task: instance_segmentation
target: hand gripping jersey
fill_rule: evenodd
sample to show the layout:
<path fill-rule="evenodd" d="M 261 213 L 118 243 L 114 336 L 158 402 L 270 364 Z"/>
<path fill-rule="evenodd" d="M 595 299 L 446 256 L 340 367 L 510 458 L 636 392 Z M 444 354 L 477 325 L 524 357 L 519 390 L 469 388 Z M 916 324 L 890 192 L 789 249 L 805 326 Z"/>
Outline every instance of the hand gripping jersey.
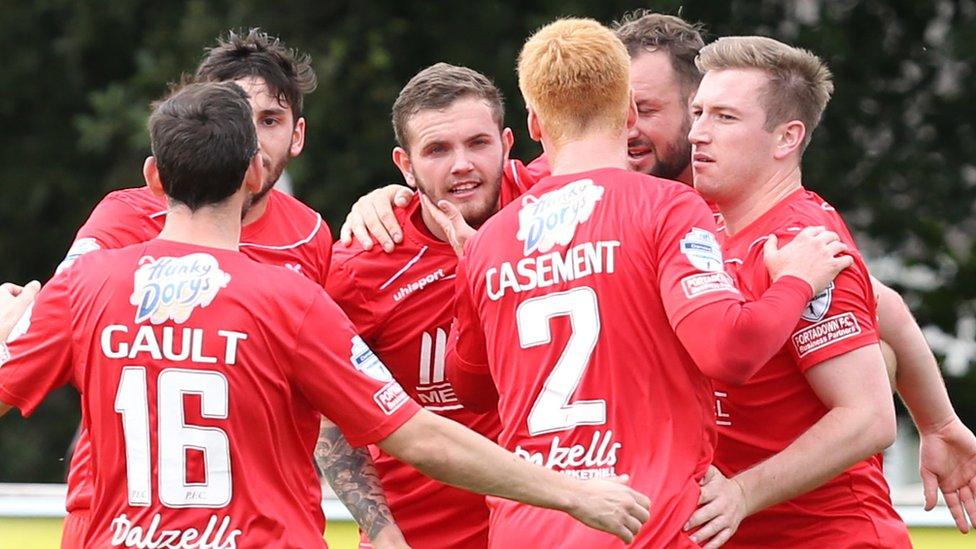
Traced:
<path fill-rule="evenodd" d="M 342 312 L 317 285 L 285 269 L 258 264 L 237 252 L 153 239 L 147 243 L 88 254 L 53 279 L 40 293 L 27 332 L 9 344 L 10 360 L 0 367 L 0 398 L 29 415 L 50 390 L 70 382 L 81 391 L 84 422 L 91 443 L 93 504 L 84 547 L 322 547 L 324 520 L 320 507 L 307 504 L 321 490 L 310 457 L 317 439 L 321 412 L 339 425 L 353 445 L 371 444 L 389 435 L 418 410 L 358 336 Z"/>
<path fill-rule="evenodd" d="M 301 274 L 324 287 L 330 265 L 332 238 L 328 227 L 320 215 L 294 198 L 273 189 L 268 195 L 267 209 L 257 221 L 243 227 L 240 248 L 242 253 L 261 263 L 283 266 Z M 167 206 L 164 198 L 154 195 L 146 186 L 115 191 L 107 195 L 96 207 L 88 219 L 78 232 L 76 238 L 59 270 L 63 269 L 84 253 L 97 249 L 118 248 L 147 241 L 158 235 L 165 221 Z M 90 443 L 87 435 L 82 428 L 69 469 L 66 507 L 69 513 L 86 510 L 90 505 L 91 489 L 87 479 Z"/>
<path fill-rule="evenodd" d="M 828 288 L 809 302 L 788 343 L 746 384 L 736 388 L 714 381 L 719 442 L 714 462 L 728 477 L 781 451 L 828 412 L 805 379 L 804 373 L 824 361 L 867 345 L 877 345 L 876 305 L 867 269 L 843 220 L 832 207 L 815 194 L 801 188 L 744 229 L 725 239 L 723 245 L 728 271 L 735 274 L 746 299 L 756 298 L 771 284 L 763 260 L 763 244 L 768 235 L 776 234 L 782 246 L 805 226 L 824 226 L 840 235 L 856 262 L 842 272 Z M 882 455 L 860 462 L 816 490 L 746 518 L 726 547 L 885 547 L 910 547 L 906 528 L 892 506 L 888 487 L 882 473 Z"/>
<path fill-rule="evenodd" d="M 450 382 L 445 379 L 445 353 L 454 311 L 456 254 L 448 243 L 437 240 L 422 221 L 419 196 L 415 196 L 408 207 L 394 209 L 405 240 L 388 254 L 377 248 L 366 252 L 355 241 L 349 248 L 338 242 L 334 247 L 332 269 L 327 286 L 328 292 L 348 315 L 362 337 L 413 399 L 428 410 L 458 422 L 495 441 L 500 427 L 496 413 L 478 414 L 467 410 L 458 402 Z M 488 509 L 483 496 L 449 486 L 428 478 L 412 467 L 371 447 L 389 505 L 396 521 L 409 544 L 416 549 L 433 548 L 473 549 L 486 546 L 488 533 Z M 537 178 L 537 161 L 527 167 L 514 160 L 506 163 L 501 183 L 500 200 L 503 206 L 522 194 Z"/>
<path fill-rule="evenodd" d="M 459 335 L 457 351 L 458 369 L 480 375 L 489 370 L 498 391 L 502 430 L 498 443 L 523 458 L 580 479 L 630 474 L 632 487 L 651 497 L 651 516 L 634 541 L 634 547 L 695 547 L 680 530 L 697 505 L 699 482 L 712 459 L 714 432 L 710 382 L 697 369 L 672 328 L 698 308 L 716 301 L 741 299 L 723 271 L 711 213 L 698 195 L 682 184 L 611 168 L 546 178 L 487 222 L 470 242 L 458 267 L 457 323 Z M 616 538 L 578 524 L 565 514 L 491 498 L 490 546 L 496 547 L 624 547 Z"/>

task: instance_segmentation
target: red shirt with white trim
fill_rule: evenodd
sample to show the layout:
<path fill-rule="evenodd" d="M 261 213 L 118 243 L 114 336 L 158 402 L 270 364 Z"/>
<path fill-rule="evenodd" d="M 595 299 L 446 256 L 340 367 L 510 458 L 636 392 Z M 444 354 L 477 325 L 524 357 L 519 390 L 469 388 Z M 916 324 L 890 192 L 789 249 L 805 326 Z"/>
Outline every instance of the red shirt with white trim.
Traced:
<path fill-rule="evenodd" d="M 498 410 L 503 424 L 499 444 L 524 458 L 580 479 L 630 474 L 633 488 L 651 497 L 651 516 L 634 541 L 634 547 L 695 547 L 681 530 L 696 506 L 700 490 L 698 483 L 712 459 L 715 432 L 711 384 L 693 363 L 673 328 L 694 310 L 722 300 L 742 300 L 723 268 L 712 216 L 702 199 L 687 185 L 612 168 L 546 178 L 487 222 L 469 242 L 458 267 L 457 326 L 457 375 L 490 373 L 499 393 Z M 582 525 L 562 513 L 491 498 L 490 546 L 495 547 L 624 547 L 620 541 Z"/>
<path fill-rule="evenodd" d="M 366 251 L 356 241 L 349 247 L 335 243 L 327 291 L 350 318 L 360 334 L 413 399 L 428 410 L 458 422 L 493 440 L 497 438 L 500 427 L 497 413 L 478 414 L 465 409 L 457 399 L 451 384 L 445 377 L 445 356 L 454 310 L 456 255 L 452 247 L 432 235 L 422 219 L 418 194 L 406 208 L 395 208 L 395 214 L 404 234 L 404 241 L 388 254 L 377 247 Z M 483 496 L 437 482 L 372 446 L 373 457 L 392 513 L 407 542 L 414 548 L 474 548 L 487 546 L 488 510 Z M 502 206 L 509 203 L 535 183 L 538 171 L 512 159 L 506 163 L 499 195 Z"/>
<path fill-rule="evenodd" d="M 729 477 L 781 451 L 828 412 L 803 375 L 824 361 L 865 346 L 877 344 L 876 305 L 868 271 L 844 222 L 834 208 L 812 192 L 800 188 L 754 222 L 730 237 L 720 232 L 728 271 L 734 274 L 745 299 L 757 299 L 771 284 L 763 258 L 763 244 L 769 234 L 777 234 L 781 247 L 805 226 L 823 226 L 839 234 L 855 261 L 853 266 L 842 271 L 826 291 L 812 298 L 788 343 L 747 383 L 736 388 L 714 380 L 719 441 L 714 464 Z M 743 521 L 727 547 L 781 546 L 786 547 L 910 547 L 906 528 L 892 506 L 888 487 L 882 473 L 882 455 L 860 462 L 816 490 L 748 517 Z"/>
<path fill-rule="evenodd" d="M 9 360 L 0 367 L 0 399 L 29 415 L 50 390 L 71 382 L 81 392 L 85 429 L 90 433 L 94 496 L 84 547 L 178 547 L 324 547 L 322 508 L 307 502 L 320 499 L 320 486 L 311 459 L 319 430 L 320 412 L 339 425 L 352 445 L 371 444 L 388 436 L 419 410 L 356 333 L 351 323 L 318 285 L 283 268 L 258 264 L 239 252 L 160 240 L 85 255 L 47 284 L 38 297 L 26 332 L 9 343 Z"/>
<path fill-rule="evenodd" d="M 324 288 L 330 266 L 332 238 L 328 226 L 319 214 L 293 197 L 273 189 L 268 195 L 268 205 L 263 215 L 255 222 L 242 227 L 240 251 L 249 257 L 262 263 L 283 266 L 302 274 Z M 164 225 L 167 209 L 166 201 L 144 186 L 114 191 L 104 197 L 78 232 L 76 238 L 59 270 L 71 265 L 74 260 L 92 250 L 118 248 L 156 238 Z M 82 427 L 69 468 L 66 508 L 70 512 L 87 509 L 91 504 L 91 489 L 87 480 L 90 445 L 87 434 Z"/>

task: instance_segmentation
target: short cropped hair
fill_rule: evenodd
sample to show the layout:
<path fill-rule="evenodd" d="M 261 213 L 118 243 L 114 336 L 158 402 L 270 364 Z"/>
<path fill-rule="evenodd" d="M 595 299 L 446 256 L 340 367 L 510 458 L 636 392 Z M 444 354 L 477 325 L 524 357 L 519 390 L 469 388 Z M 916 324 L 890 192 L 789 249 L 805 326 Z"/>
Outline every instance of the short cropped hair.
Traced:
<path fill-rule="evenodd" d="M 287 105 L 291 110 L 296 123 L 303 113 L 303 97 L 316 89 L 317 80 L 309 55 L 287 47 L 278 39 L 257 28 L 251 28 L 247 32 L 230 30 L 224 37 L 219 38 L 216 46 L 208 49 L 207 54 L 196 71 L 195 79 L 206 81 L 228 81 L 251 77 L 258 77 L 264 80 L 270 93 L 283 106 Z"/>
<path fill-rule="evenodd" d="M 593 129 L 622 130 L 626 125 L 629 105 L 631 101 L 629 77 L 630 61 L 625 47 L 612 31 L 592 19 L 567 18 L 555 21 L 541 28 L 527 40 L 520 53 L 518 63 L 518 75 L 519 87 L 527 104 L 535 111 L 552 138 L 558 141 L 577 136 L 585 131 Z"/>
<path fill-rule="evenodd" d="M 625 14 L 620 21 L 614 22 L 614 30 L 627 49 L 632 59 L 644 52 L 660 51 L 666 53 L 673 69 L 677 75 L 684 94 L 689 95 L 695 91 L 701 80 L 701 73 L 694 63 L 699 51 L 705 46 L 702 35 L 703 27 L 700 23 L 690 23 L 679 17 L 657 13 L 647 10 L 637 10 Z"/>
<path fill-rule="evenodd" d="M 392 111 L 392 123 L 397 144 L 409 151 L 409 137 L 407 127 L 409 120 L 421 111 L 446 109 L 460 99 L 475 98 L 485 101 L 491 110 L 492 117 L 501 132 L 504 126 L 504 102 L 502 94 L 488 77 L 467 67 L 457 66 L 442 62 L 423 69 L 408 81 L 395 100 Z"/>
<path fill-rule="evenodd" d="M 834 89 L 831 72 L 822 60 L 808 50 L 793 47 L 768 37 L 745 36 L 741 37 L 723 37 L 702 49 L 696 63 L 703 73 L 711 70 L 734 69 L 758 69 L 768 75 L 768 82 L 760 94 L 759 100 L 765 112 L 765 130 L 770 131 L 777 125 L 794 120 L 802 121 L 807 131 L 800 150 L 805 150 L 819 122 Z"/>
<path fill-rule="evenodd" d="M 194 83 L 178 89 L 162 101 L 156 103 L 148 122 L 152 148 L 164 191 L 169 199 L 183 204 L 193 211 L 205 206 L 221 203 L 240 189 L 250 162 L 259 149 L 247 94 L 233 82 L 220 83 Z"/>

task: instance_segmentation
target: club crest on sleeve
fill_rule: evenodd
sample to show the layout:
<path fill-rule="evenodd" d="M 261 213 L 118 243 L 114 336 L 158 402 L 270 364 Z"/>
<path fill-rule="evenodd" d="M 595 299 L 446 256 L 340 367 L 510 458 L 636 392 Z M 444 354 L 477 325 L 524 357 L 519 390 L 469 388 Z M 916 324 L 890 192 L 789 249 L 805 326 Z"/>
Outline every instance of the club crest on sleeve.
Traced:
<path fill-rule="evenodd" d="M 180 257 L 163 257 L 156 259 L 150 256 L 144 256 L 139 261 L 139 267 L 134 274 L 134 289 L 129 302 L 136 307 L 135 323 L 141 323 L 148 320 L 155 325 L 170 320 L 181 324 L 189 318 L 196 307 L 205 307 L 212 303 L 218 292 L 228 284 L 231 278 L 229 274 L 221 270 L 216 259 L 211 255 L 203 253 L 195 253 Z"/>
<path fill-rule="evenodd" d="M 680 241 L 679 245 L 681 253 L 685 255 L 693 266 L 703 271 L 714 272 L 724 271 L 724 263 L 720 245 L 712 232 L 701 228 L 693 227 Z"/>
<path fill-rule="evenodd" d="M 352 365 L 360 372 L 378 381 L 384 382 L 388 382 L 393 380 L 392 374 L 383 363 L 360 337 L 358 335 L 351 337 L 351 351 L 350 360 Z"/>
<path fill-rule="evenodd" d="M 583 179 L 568 184 L 558 189 L 536 197 L 528 195 L 523 198 L 519 212 L 519 227 L 516 238 L 524 242 L 524 256 L 535 252 L 547 252 L 557 245 L 567 245 L 572 240 L 578 226 L 589 219 L 593 212 L 596 204 L 604 195 L 604 188 L 596 184 L 590 179 Z"/>
<path fill-rule="evenodd" d="M 834 287 L 834 283 L 830 282 L 825 290 L 813 297 L 807 304 L 802 313 L 801 318 L 809 322 L 819 322 L 824 318 L 830 308 L 832 297 L 832 290 Z"/>

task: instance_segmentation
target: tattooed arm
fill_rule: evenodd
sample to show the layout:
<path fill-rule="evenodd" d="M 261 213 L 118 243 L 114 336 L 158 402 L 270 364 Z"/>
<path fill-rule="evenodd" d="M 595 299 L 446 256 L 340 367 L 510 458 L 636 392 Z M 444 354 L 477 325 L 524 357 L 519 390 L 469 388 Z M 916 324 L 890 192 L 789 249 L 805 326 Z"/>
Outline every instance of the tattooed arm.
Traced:
<path fill-rule="evenodd" d="M 350 512 L 359 526 L 371 541 L 374 549 L 402 547 L 408 547 L 390 512 L 378 475 L 367 448 L 352 448 L 337 426 L 323 417 L 315 452 L 315 460 L 327 481 L 340 500 Z"/>

